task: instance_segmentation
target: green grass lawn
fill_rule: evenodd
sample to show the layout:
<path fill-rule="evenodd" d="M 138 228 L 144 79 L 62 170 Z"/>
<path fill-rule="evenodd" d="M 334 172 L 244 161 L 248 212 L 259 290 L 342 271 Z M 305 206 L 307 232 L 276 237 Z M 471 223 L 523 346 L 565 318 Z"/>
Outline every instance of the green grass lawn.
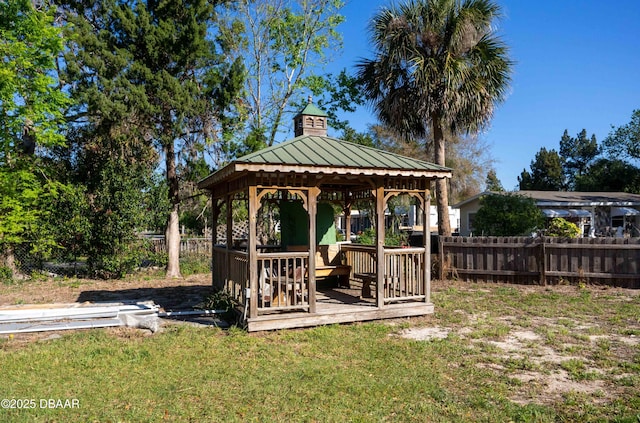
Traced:
<path fill-rule="evenodd" d="M 493 284 L 437 283 L 433 298 L 436 314 L 420 318 L 252 334 L 237 329 L 197 328 L 173 323 L 152 336 L 142 330 L 119 328 L 62 333 L 59 338 L 26 342 L 18 336 L 0 338 L 0 398 L 34 400 L 34 409 L 0 408 L 0 421 L 113 422 L 189 422 L 236 421 L 368 422 L 391 421 L 446 422 L 475 422 L 640 421 L 640 296 L 634 291 L 585 287 L 539 287 Z M 43 408 L 48 399 L 68 401 L 69 408 Z M 428 338 L 429 331 L 437 332 L 440 337 Z"/>

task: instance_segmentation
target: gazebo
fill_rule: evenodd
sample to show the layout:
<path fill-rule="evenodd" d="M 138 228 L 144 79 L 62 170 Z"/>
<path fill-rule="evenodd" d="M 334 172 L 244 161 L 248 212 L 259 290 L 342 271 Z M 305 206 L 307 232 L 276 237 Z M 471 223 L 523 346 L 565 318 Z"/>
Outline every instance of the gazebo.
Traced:
<path fill-rule="evenodd" d="M 356 144 L 327 136 L 327 115 L 310 102 L 294 119 L 295 138 L 237 159 L 201 181 L 199 187 L 209 192 L 212 198 L 213 221 L 217 223 L 222 211 L 226 209 L 226 240 L 220 244 L 213 236 L 212 272 L 214 287 L 228 292 L 236 299 L 249 331 L 268 330 L 431 314 L 434 308 L 430 296 L 431 265 L 429 228 L 430 186 L 434 179 L 451 177 L 451 169 L 420 160 Z M 400 194 L 412 196 L 422 212 L 424 227 L 423 245 L 407 248 L 385 246 L 385 211 L 389 199 Z M 375 229 L 375 245 L 350 244 L 350 211 L 356 205 L 369 204 Z M 280 218 L 280 243 L 265 245 L 259 241 L 258 217 L 266 209 Z M 246 239 L 239 242 L 233 236 L 233 210 L 238 201 L 245 202 L 248 215 Z M 334 210 L 343 211 L 346 222 L 346 242 L 336 242 Z M 337 278 L 337 283 L 326 283 L 328 278 Z"/>

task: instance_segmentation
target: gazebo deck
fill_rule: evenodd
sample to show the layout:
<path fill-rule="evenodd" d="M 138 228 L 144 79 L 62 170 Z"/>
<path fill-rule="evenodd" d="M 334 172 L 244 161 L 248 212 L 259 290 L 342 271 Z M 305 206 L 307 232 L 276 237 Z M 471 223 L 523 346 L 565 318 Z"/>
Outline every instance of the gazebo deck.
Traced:
<path fill-rule="evenodd" d="M 316 291 L 316 312 L 312 314 L 304 311 L 296 312 L 266 314 L 247 319 L 247 331 L 257 331 L 298 328 L 322 325 L 374 320 L 428 315 L 434 313 L 434 307 L 432 303 L 418 302 L 409 302 L 390 304 L 378 309 L 375 298 L 360 298 L 360 289 L 336 288 L 329 288 Z"/>

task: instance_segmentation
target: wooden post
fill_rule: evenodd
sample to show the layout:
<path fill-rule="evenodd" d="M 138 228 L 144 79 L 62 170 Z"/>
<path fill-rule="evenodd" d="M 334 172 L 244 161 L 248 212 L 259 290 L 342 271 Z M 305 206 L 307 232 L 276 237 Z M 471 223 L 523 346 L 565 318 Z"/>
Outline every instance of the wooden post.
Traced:
<path fill-rule="evenodd" d="M 309 303 L 309 313 L 316 313 L 316 250 L 317 236 L 316 232 L 317 210 L 317 203 L 320 192 L 319 187 L 311 187 L 308 192 L 307 205 L 308 203 L 309 227 L 309 257 L 308 261 Z"/>
<path fill-rule="evenodd" d="M 544 236 L 541 237 L 540 256 L 539 262 L 540 270 L 540 281 L 541 285 L 545 286 L 547 285 L 546 274 L 546 253 L 545 240 Z"/>
<path fill-rule="evenodd" d="M 348 207 L 344 209 L 345 217 L 345 240 L 343 241 L 350 241 L 351 239 L 351 209 L 349 205 Z"/>
<path fill-rule="evenodd" d="M 343 205 L 343 209 L 345 216 L 345 241 L 351 241 L 351 210 L 352 200 L 350 192 L 346 191 L 344 193 L 344 199 L 345 201 Z"/>
<path fill-rule="evenodd" d="M 376 300 L 378 308 L 382 308 L 384 305 L 384 289 L 385 267 L 384 242 L 385 242 L 385 225 L 384 214 L 385 206 L 384 183 L 383 179 L 379 179 L 377 182 L 376 193 L 376 226 L 377 258 L 377 289 Z"/>
<path fill-rule="evenodd" d="M 233 241 L 233 216 L 232 212 L 233 208 L 233 195 L 229 193 L 226 197 L 227 204 L 226 217 L 226 245 L 225 262 L 226 264 L 224 284 L 225 288 L 231 293 L 236 295 L 235 288 L 233 290 L 229 281 L 230 270 L 232 267 L 232 257 L 231 252 Z M 242 293 L 242 298 L 245 298 L 245 293 Z M 235 284 L 236 281 L 230 281 Z"/>
<path fill-rule="evenodd" d="M 423 207 L 423 244 L 425 250 L 423 262 L 424 264 L 425 303 L 430 303 L 431 301 L 430 297 L 431 281 L 431 247 L 430 224 L 430 194 L 429 190 L 424 190 L 422 203 Z"/>
<path fill-rule="evenodd" d="M 220 215 L 221 209 L 223 203 L 223 199 L 215 199 L 212 197 L 210 198 L 212 205 L 212 229 L 211 252 L 211 258 L 212 280 L 212 286 L 215 287 L 220 288 L 221 283 L 220 285 L 219 281 L 216 281 L 214 276 L 216 273 L 216 266 L 219 266 L 221 264 L 215 262 L 215 247 L 217 239 L 217 222 Z"/>
<path fill-rule="evenodd" d="M 249 187 L 249 205 L 248 210 L 249 216 L 248 239 L 247 254 L 248 252 L 248 282 L 250 294 L 250 306 L 249 315 L 252 319 L 258 316 L 257 308 L 258 306 L 258 282 L 257 259 L 257 214 L 258 206 L 256 180 L 252 180 Z"/>
<path fill-rule="evenodd" d="M 438 238 L 439 256 L 439 280 L 443 281 L 445 279 L 444 258 L 444 252 L 443 239 L 439 234 Z"/>

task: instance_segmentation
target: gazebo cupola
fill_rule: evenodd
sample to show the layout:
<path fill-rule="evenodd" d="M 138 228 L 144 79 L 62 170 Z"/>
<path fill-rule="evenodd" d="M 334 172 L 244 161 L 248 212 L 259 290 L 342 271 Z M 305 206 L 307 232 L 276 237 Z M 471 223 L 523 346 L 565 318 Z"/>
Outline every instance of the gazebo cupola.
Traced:
<path fill-rule="evenodd" d="M 306 107 L 294 117 L 294 124 L 295 128 L 294 133 L 295 137 L 306 135 L 327 136 L 327 119 L 328 115 L 313 104 L 311 96 L 309 97 L 309 101 Z"/>

